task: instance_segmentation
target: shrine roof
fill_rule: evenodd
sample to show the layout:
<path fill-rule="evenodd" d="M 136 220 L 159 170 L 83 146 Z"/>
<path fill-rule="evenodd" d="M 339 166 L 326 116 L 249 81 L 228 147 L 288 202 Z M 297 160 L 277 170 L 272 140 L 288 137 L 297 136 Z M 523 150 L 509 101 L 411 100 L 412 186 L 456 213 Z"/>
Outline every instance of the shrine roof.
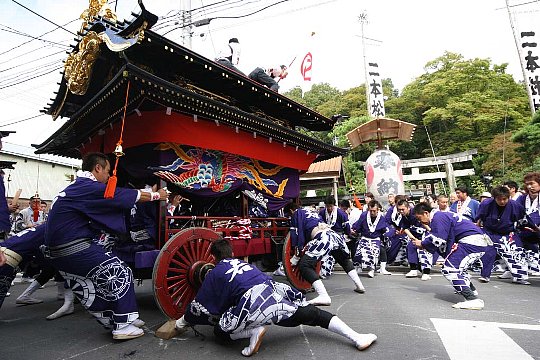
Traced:
<path fill-rule="evenodd" d="M 128 81 L 130 85 L 126 114 L 160 110 L 164 112 L 176 112 L 192 116 L 200 121 L 210 121 L 229 126 L 235 129 L 271 139 L 271 141 L 282 143 L 319 155 L 318 161 L 345 154 L 346 150 L 323 142 L 281 125 L 273 120 L 258 116 L 233 106 L 186 89 L 162 79 L 132 64 L 126 64 L 106 86 L 74 114 L 68 122 L 41 144 L 34 145 L 37 149 L 36 153 L 47 153 L 80 158 L 79 148 L 89 141 L 96 134 L 103 133 L 121 118 L 123 113 Z"/>
<path fill-rule="evenodd" d="M 128 95 L 127 115 L 140 111 L 154 111 L 161 108 L 226 124 L 236 129 L 260 135 L 317 154 L 320 160 L 342 155 L 347 151 L 302 134 L 294 129 L 298 127 L 316 131 L 331 130 L 336 120 L 328 118 L 296 102 L 253 81 L 247 77 L 206 58 L 150 30 L 158 18 L 144 9 L 131 21 L 113 22 L 101 16 L 93 18 L 83 30 L 69 57 L 55 96 L 43 111 L 53 116 L 70 118 L 62 127 L 41 144 L 34 145 L 37 149 L 36 153 L 48 153 L 72 157 L 80 157 L 80 147 L 105 128 L 119 122 L 122 118 L 127 82 L 132 84 Z"/>

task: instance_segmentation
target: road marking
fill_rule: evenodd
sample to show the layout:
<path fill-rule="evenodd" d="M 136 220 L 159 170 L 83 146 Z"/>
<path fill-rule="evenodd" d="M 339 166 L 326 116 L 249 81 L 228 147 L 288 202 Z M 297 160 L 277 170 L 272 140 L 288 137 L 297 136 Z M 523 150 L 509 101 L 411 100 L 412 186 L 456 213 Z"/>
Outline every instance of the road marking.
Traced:
<path fill-rule="evenodd" d="M 490 322 L 448 319 L 430 318 L 435 327 L 451 360 L 476 360 L 480 359 L 501 360 L 513 359 L 528 360 L 535 360 L 527 353 L 505 333 L 500 328 L 518 329 L 540 331 L 540 325 L 536 325 Z"/>

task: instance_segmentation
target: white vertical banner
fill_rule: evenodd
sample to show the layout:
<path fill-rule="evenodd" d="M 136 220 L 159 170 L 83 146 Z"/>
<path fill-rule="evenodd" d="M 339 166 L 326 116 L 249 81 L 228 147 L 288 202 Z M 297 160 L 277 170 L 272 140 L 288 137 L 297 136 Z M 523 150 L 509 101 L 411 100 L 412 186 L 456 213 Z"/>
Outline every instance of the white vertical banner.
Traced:
<path fill-rule="evenodd" d="M 529 29 L 528 31 L 519 31 L 520 44 L 521 48 L 520 51 L 521 53 L 520 60 L 524 69 L 526 79 L 525 80 L 528 87 L 528 91 L 535 113 L 540 107 L 540 78 L 539 80 L 540 70 L 539 60 L 540 50 L 538 47 L 537 35 L 536 31 Z"/>
<path fill-rule="evenodd" d="M 290 64 L 283 64 L 289 67 L 286 81 L 293 86 L 297 86 L 301 88 L 302 92 L 302 97 L 307 91 L 311 90 L 313 83 L 313 70 L 316 40 L 315 42 L 315 32 L 311 32 L 308 37 L 304 36 L 300 39 L 296 40 L 297 44 L 298 44 L 296 53 Z"/>
<path fill-rule="evenodd" d="M 312 32 L 307 40 L 304 48 L 305 50 L 299 55 L 298 62 L 299 66 L 298 68 L 300 75 L 300 85 L 303 94 L 311 89 L 313 82 L 313 57 L 315 49 L 315 32 Z"/>
<path fill-rule="evenodd" d="M 538 23 L 538 6 L 536 2 L 535 4 L 521 6 L 517 11 L 513 13 L 514 21 L 516 25 L 514 34 L 515 36 L 525 83 L 526 84 L 530 102 L 531 111 L 536 112 L 540 107 L 540 48 L 538 40 L 540 33 L 540 27 Z"/>
<path fill-rule="evenodd" d="M 367 67 L 368 77 L 367 82 L 369 98 L 369 106 L 370 116 L 376 118 L 385 117 L 384 98 L 382 83 L 382 80 L 380 75 L 378 63 L 374 62 L 369 62 Z"/>

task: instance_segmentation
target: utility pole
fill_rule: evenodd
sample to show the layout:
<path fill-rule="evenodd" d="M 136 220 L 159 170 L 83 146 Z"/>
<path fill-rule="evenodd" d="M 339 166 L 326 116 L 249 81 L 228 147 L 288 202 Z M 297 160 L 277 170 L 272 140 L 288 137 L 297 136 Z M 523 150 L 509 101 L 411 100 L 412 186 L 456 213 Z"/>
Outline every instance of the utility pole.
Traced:
<path fill-rule="evenodd" d="M 363 60 L 365 79 L 366 99 L 367 113 L 369 117 L 370 115 L 369 90 L 368 77 L 368 73 L 366 55 L 366 51 L 364 31 L 364 25 L 368 23 L 367 14 L 364 10 L 359 16 L 359 20 L 361 24 L 361 36 L 362 42 Z"/>
<path fill-rule="evenodd" d="M 182 17 L 182 45 L 190 49 L 192 48 L 192 32 L 191 9 L 191 0 L 183 0 L 182 3 L 181 15 Z"/>
<path fill-rule="evenodd" d="M 506 6 L 513 35 L 520 62 L 520 64 L 522 71 L 524 82 L 526 86 L 529 100 L 529 103 L 532 115 L 536 114 L 535 113 L 535 109 L 533 100 L 531 87 L 528 84 L 527 73 L 523 62 L 522 55 L 519 42 L 516 31 L 513 17 L 510 9 L 509 0 L 505 0 Z"/>

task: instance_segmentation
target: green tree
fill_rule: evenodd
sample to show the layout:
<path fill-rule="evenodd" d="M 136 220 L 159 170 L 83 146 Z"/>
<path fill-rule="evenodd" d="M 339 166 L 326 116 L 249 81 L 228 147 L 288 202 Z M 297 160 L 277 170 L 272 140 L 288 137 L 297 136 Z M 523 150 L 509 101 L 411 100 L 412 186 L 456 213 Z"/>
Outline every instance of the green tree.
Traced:
<path fill-rule="evenodd" d="M 492 64 L 490 59 L 477 59 L 465 60 L 460 54 L 446 53 L 444 55 L 426 64 L 424 73 L 404 88 L 401 96 L 387 101 L 387 113 L 392 117 L 417 124 L 418 127 L 413 139 L 413 143 L 417 150 L 416 154 L 410 153 L 406 154 L 415 157 L 431 156 L 431 150 L 427 135 L 429 131 L 436 154 L 441 155 L 464 151 L 476 147 L 482 156 L 495 136 L 501 133 L 506 121 L 508 131 L 519 129 L 528 119 L 528 103 L 524 86 L 515 82 L 510 74 L 506 74 L 506 64 L 498 65 Z"/>

